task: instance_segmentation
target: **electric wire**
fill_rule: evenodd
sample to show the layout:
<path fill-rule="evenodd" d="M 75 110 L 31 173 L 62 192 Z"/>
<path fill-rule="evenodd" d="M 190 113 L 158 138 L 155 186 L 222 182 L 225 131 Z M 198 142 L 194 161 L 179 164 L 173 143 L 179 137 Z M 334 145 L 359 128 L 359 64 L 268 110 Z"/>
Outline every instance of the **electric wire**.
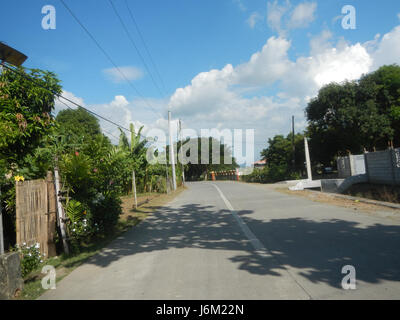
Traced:
<path fill-rule="evenodd" d="M 125 3 L 130 17 L 141 39 L 141 41 L 150 59 L 152 65 L 156 73 L 165 92 L 167 91 L 163 79 L 153 58 L 148 47 L 143 35 L 138 25 L 128 4 L 127 0 L 125 0 Z"/>
<path fill-rule="evenodd" d="M 90 32 L 83 24 L 79 19 L 63 0 L 59 0 L 67 10 L 80 26 L 87 34 L 92 40 L 109 61 L 121 75 L 128 83 L 148 107 L 158 116 L 162 116 L 160 112 L 155 110 L 143 96 L 139 91 L 120 69 L 111 57 L 100 44 L 96 39 Z"/>
<path fill-rule="evenodd" d="M 148 66 L 138 48 L 136 44 L 127 27 L 122 18 L 119 14 L 114 4 L 111 0 L 109 0 L 109 2 L 113 10 L 129 39 L 131 43 L 135 49 L 142 62 L 150 76 L 151 79 L 154 85 L 160 94 L 160 96 L 164 96 L 163 95 L 160 88 L 156 82 Z"/>

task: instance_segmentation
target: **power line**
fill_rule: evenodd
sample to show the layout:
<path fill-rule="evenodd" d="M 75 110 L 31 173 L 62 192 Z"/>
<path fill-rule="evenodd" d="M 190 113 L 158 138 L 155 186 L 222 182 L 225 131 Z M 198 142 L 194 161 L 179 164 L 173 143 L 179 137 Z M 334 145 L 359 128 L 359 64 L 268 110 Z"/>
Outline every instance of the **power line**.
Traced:
<path fill-rule="evenodd" d="M 70 106 L 61 100 L 60 97 L 57 97 L 59 102 L 66 106 L 68 109 L 73 110 L 75 110 L 70 107 Z M 120 138 L 115 136 L 115 135 L 108 131 L 103 128 L 101 128 L 104 132 L 110 135 L 116 139 L 118 139 Z M 117 127 L 122 129 L 123 128 L 118 125 L 119 126 Z M 87 110 L 88 112 L 88 109 L 84 109 Z"/>
<path fill-rule="evenodd" d="M 142 34 L 130 8 L 129 7 L 127 0 L 125 0 L 125 3 L 128 10 L 128 12 L 131 18 L 140 37 L 144 47 L 147 53 L 159 79 L 162 85 L 165 92 L 167 91 L 165 86 L 164 82 L 151 54 L 150 55 L 150 50 L 149 50 L 147 45 Z"/>
<path fill-rule="evenodd" d="M 106 57 L 110 62 L 122 76 L 130 85 L 134 90 L 154 113 L 158 116 L 162 116 L 160 112 L 156 111 L 144 98 L 139 91 L 133 84 L 125 75 L 119 68 L 108 53 L 105 50 L 96 39 L 90 32 L 83 24 L 79 19 L 63 0 L 60 0 L 64 7 L 68 10 L 71 15 L 81 27 L 88 35 L 93 41 L 99 49 Z"/>
<path fill-rule="evenodd" d="M 97 117 L 118 127 L 128 132 L 130 132 L 130 130 L 121 125 L 117 124 L 117 123 L 102 116 L 92 111 L 73 101 L 68 98 L 65 97 L 53 90 L 46 87 L 40 83 L 25 74 L 22 73 L 10 67 L 4 63 L 2 65 L 9 70 L 23 77 L 29 81 L 42 88 L 48 91 L 54 95 L 58 97 L 60 102 L 67 106 L 69 109 L 73 109 L 71 107 L 62 101 L 61 102 L 60 97 L 76 106 L 81 108 L 85 110 L 91 114 Z"/>
<path fill-rule="evenodd" d="M 142 62 L 150 76 L 151 79 L 153 83 L 159 92 L 161 96 L 163 95 L 150 70 L 148 67 L 148 66 L 138 48 L 129 31 L 118 12 L 115 6 L 111 0 L 109 0 L 109 2 L 112 7 L 114 12 L 121 24 L 130 41 L 134 47 Z"/>

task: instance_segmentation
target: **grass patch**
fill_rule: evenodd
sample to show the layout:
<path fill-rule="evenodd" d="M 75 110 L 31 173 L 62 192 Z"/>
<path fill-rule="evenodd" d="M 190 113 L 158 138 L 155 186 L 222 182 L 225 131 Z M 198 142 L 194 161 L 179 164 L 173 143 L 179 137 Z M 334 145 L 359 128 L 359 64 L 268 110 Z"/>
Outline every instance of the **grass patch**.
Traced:
<path fill-rule="evenodd" d="M 144 220 L 159 207 L 169 202 L 185 189 L 180 187 L 178 190 L 169 194 L 140 194 L 138 197 L 138 203 L 144 203 L 137 209 L 133 209 L 133 196 L 127 196 L 121 197 L 123 202 L 122 205 L 123 212 L 114 230 L 108 236 L 99 237 L 92 243 L 84 245 L 78 254 L 68 256 L 64 254 L 57 257 L 53 257 L 46 260 L 40 265 L 38 269 L 26 276 L 24 280 L 24 288 L 15 299 L 20 300 L 32 300 L 36 299 L 46 291 L 42 288 L 41 281 L 45 275 L 41 273 L 42 266 L 49 265 L 56 267 L 56 284 L 60 281 L 75 269 L 83 264 L 90 258 L 98 253 L 111 242 L 124 233 Z M 148 202 L 143 200 L 148 198 Z"/>
<path fill-rule="evenodd" d="M 400 203 L 400 186 L 383 185 L 363 183 L 361 184 L 356 184 L 352 186 L 347 190 L 345 194 L 358 197 L 366 198 L 374 200 L 389 202 L 394 203 Z"/>

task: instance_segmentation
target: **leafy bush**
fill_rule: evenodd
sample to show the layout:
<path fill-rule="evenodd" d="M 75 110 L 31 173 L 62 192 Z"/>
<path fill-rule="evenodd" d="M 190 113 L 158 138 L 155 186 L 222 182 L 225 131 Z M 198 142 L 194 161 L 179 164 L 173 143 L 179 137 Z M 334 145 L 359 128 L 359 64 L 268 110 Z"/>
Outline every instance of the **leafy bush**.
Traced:
<path fill-rule="evenodd" d="M 74 251 L 78 251 L 81 245 L 84 240 L 88 240 L 91 235 L 93 230 L 90 217 L 90 212 L 88 208 L 84 205 L 78 201 L 74 200 L 70 200 L 67 204 L 66 209 L 66 214 L 68 218 L 67 224 L 67 228 L 69 239 Z"/>
<path fill-rule="evenodd" d="M 122 212 L 121 203 L 122 203 L 118 195 L 110 192 L 94 200 L 91 205 L 91 210 L 93 213 L 93 225 L 96 229 L 96 231 L 103 232 L 107 232 L 113 229 L 116 224 L 117 224 L 119 216 Z"/>
<path fill-rule="evenodd" d="M 36 244 L 31 246 L 27 246 L 25 243 L 21 246 L 16 246 L 17 249 L 20 254 L 21 260 L 21 269 L 22 277 L 25 277 L 30 273 L 38 268 L 41 262 L 43 262 L 43 257 L 40 252 L 40 247 L 39 243 Z"/>
<path fill-rule="evenodd" d="M 265 167 L 261 169 L 255 168 L 251 174 L 246 176 L 242 176 L 242 180 L 246 182 L 261 183 L 272 183 L 286 180 L 299 179 L 300 177 L 299 173 L 294 173 L 290 172 L 287 166 L 283 164 L 284 165 L 272 165 Z"/>

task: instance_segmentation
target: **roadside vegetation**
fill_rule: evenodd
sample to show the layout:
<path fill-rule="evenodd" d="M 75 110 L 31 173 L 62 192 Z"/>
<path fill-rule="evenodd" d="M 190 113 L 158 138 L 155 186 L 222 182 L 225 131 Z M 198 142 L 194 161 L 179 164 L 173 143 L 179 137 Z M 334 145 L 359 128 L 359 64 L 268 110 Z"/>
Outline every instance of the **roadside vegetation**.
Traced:
<path fill-rule="evenodd" d="M 350 187 L 345 193 L 345 194 L 357 197 L 367 198 L 369 199 L 387 202 L 396 203 L 400 203 L 400 186 L 386 185 L 369 184 L 365 183 L 366 184 L 356 184 Z"/>
<path fill-rule="evenodd" d="M 19 67 L 17 73 L 4 68 L 0 74 L 0 103 L 2 107 L 0 111 L 0 204 L 3 210 L 5 245 L 6 251 L 19 251 L 21 258 L 22 273 L 27 282 L 28 292 L 32 272 L 36 272 L 43 263 L 64 266 L 74 265 L 91 255 L 123 231 L 141 221 L 144 217 L 135 212 L 135 216 L 125 219 L 127 209 L 126 204 L 133 199 L 133 172 L 135 173 L 136 189 L 141 196 L 138 200 L 139 207 L 157 201 L 158 195 L 164 197 L 171 188 L 172 167 L 161 164 L 148 162 L 146 156 L 151 142 L 142 135 L 142 128 L 135 128 L 132 123 L 128 129 L 120 128 L 118 144 L 114 144 L 102 132 L 98 118 L 86 109 L 80 107 L 61 110 L 55 117 L 55 101 L 62 90 L 59 79 L 51 72 L 36 69 L 32 70 Z M 16 181 L 44 179 L 49 171 L 53 171 L 56 166 L 59 170 L 64 201 L 63 205 L 66 216 L 66 229 L 70 255 L 64 256 L 64 250 L 59 227 L 56 233 L 55 241 L 58 258 L 43 257 L 36 244 L 16 246 Z M 181 165 L 176 165 L 177 186 L 182 186 L 182 170 L 184 170 L 188 180 L 204 179 L 210 170 L 238 167 L 229 149 L 219 141 L 212 138 L 201 138 L 208 140 L 210 146 L 216 143 L 220 150 L 226 152 L 221 155 L 221 164 L 229 156 L 232 161 L 232 165 L 200 165 L 189 163 L 182 169 Z M 201 139 L 196 139 L 197 147 L 193 149 L 200 155 Z M 169 146 L 164 151 L 169 159 Z M 211 161 L 213 155 L 210 147 L 209 157 Z"/>
<path fill-rule="evenodd" d="M 17 250 L 21 253 L 24 277 L 37 267 L 38 262 L 48 257 L 34 254 L 32 246 L 28 248 L 23 245 L 16 249 L 16 220 L 15 181 L 45 179 L 48 170 L 53 171 L 56 166 L 60 169 L 62 191 L 66 195 L 64 205 L 67 221 L 67 236 L 72 255 L 78 255 L 102 239 L 106 239 L 120 229 L 119 218 L 122 212 L 121 196 L 132 194 L 132 172 L 135 170 L 137 193 L 149 192 L 162 194 L 167 192 L 166 165 L 147 163 L 146 156 L 148 141 L 140 135 L 142 128 L 134 128 L 132 123 L 128 135 L 121 130 L 118 144 L 114 145 L 101 131 L 98 119 L 83 108 L 62 110 L 54 117 L 55 96 L 47 88 L 58 94 L 62 91 L 60 83 L 55 74 L 45 71 L 19 68 L 17 73 L 4 69 L 0 75 L 0 102 L 2 106 L 0 113 L 0 172 L 1 204 L 3 211 L 6 250 Z M 62 254 L 63 248 L 57 231 L 56 242 L 58 254 Z M 177 184 L 181 185 L 181 169 L 177 166 Z M 25 77 L 29 77 L 35 81 L 30 81 Z"/>
<path fill-rule="evenodd" d="M 352 154 L 360 154 L 366 151 L 384 150 L 390 147 L 400 147 L 400 65 L 389 65 L 382 67 L 376 71 L 362 76 L 359 80 L 340 83 L 331 83 L 320 89 L 318 95 L 310 101 L 305 109 L 308 125 L 305 131 L 295 135 L 295 154 L 293 155 L 291 134 L 286 137 L 278 135 L 268 140 L 268 147 L 261 152 L 262 159 L 267 161 L 266 167 L 262 169 L 255 169 L 252 174 L 243 178 L 244 181 L 251 182 L 270 183 L 279 181 L 304 177 L 304 135 L 309 141 L 310 152 L 313 169 L 319 175 L 324 167 L 336 168 L 337 157 Z M 295 165 L 291 162 L 295 157 Z"/>

